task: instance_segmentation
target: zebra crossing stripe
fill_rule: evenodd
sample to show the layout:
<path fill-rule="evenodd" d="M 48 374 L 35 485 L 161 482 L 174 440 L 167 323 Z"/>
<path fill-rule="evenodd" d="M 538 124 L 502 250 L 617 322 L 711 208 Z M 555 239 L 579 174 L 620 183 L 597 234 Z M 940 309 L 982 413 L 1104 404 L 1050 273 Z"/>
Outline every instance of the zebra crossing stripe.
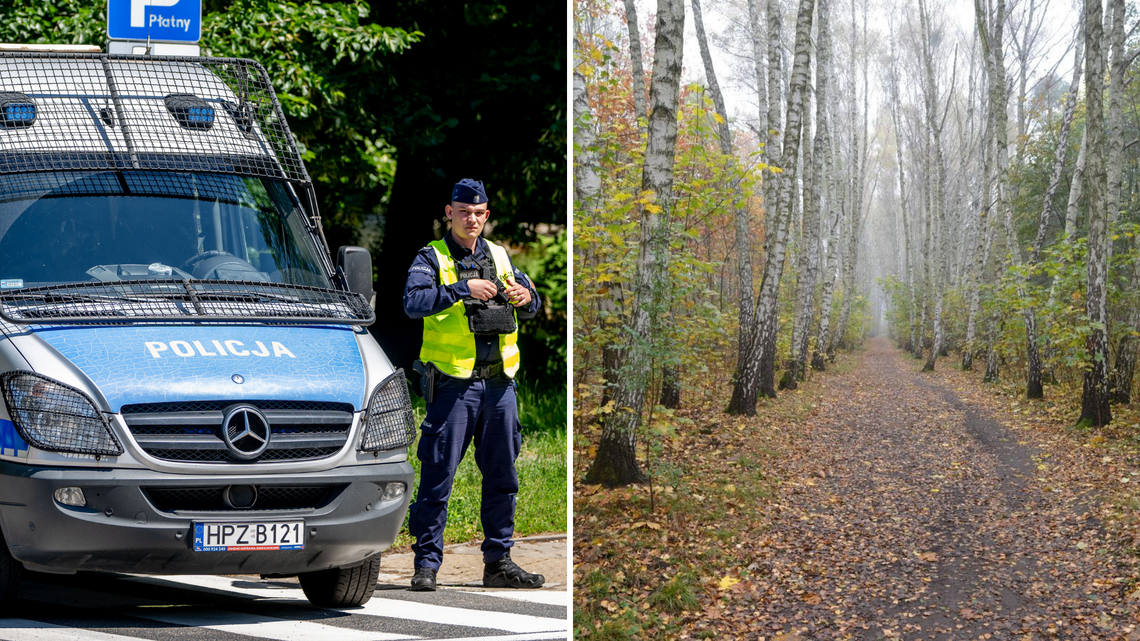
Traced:
<path fill-rule="evenodd" d="M 88 641 L 140 641 L 136 638 L 111 634 L 90 630 L 83 630 L 80 635 L 75 628 L 54 624 L 15 618 L 0 618 L 0 640 L 7 641 L 74 641 L 79 638 Z"/>
<path fill-rule="evenodd" d="M 341 641 L 393 641 L 418 637 L 388 633 L 360 631 L 306 621 L 294 621 L 254 614 L 213 609 L 207 610 L 169 606 L 165 603 L 128 597 L 123 603 L 115 603 L 119 597 L 84 589 L 57 586 L 45 587 L 40 590 L 24 590 L 20 597 L 31 600 L 69 606 L 112 608 L 122 615 L 176 625 L 199 627 L 277 641 L 327 641 L 332 638 Z M 69 636 L 57 638 L 73 640 L 77 638 L 74 632 Z M 7 637 L 0 633 L 0 640 L 8 641 Z M 113 637 L 120 640 L 128 637 Z M 38 638 L 31 635 L 28 639 Z"/>
<path fill-rule="evenodd" d="M 180 575 L 159 577 L 143 575 L 124 575 L 125 579 L 135 582 L 179 588 L 188 588 L 206 592 L 223 593 L 228 596 L 238 596 L 247 598 L 270 599 L 306 600 L 299 584 L 292 588 L 260 587 L 236 587 L 232 578 L 210 575 Z"/>
<path fill-rule="evenodd" d="M 127 613 L 131 616 L 172 624 L 197 627 L 279 641 L 326 641 L 333 639 L 340 641 L 389 641 L 420 638 L 407 635 L 356 630 L 303 621 L 292 621 L 246 613 L 213 610 L 209 611 L 197 611 L 178 608 L 161 611 L 133 610 Z"/>
<path fill-rule="evenodd" d="M 105 633 L 94 630 L 76 628 L 54 624 L 22 619 L 10 619 L 0 619 L 0 641 L 74 641 L 81 638 L 85 641 L 141 641 L 137 638 Z M 545 633 L 459 638 L 451 638 L 446 641 L 555 641 L 569 638 L 568 632 L 549 632 Z M 383 637 L 372 632 L 370 638 L 378 639 Z"/>
<path fill-rule="evenodd" d="M 493 629 L 516 633 L 551 632 L 559 632 L 568 633 L 569 625 L 567 620 L 509 613 L 484 611 L 390 599 L 378 598 L 374 596 L 370 601 L 358 608 L 340 610 L 347 613 L 360 613 L 375 616 L 384 616 L 433 623 L 441 622 L 481 628 Z"/>
<path fill-rule="evenodd" d="M 441 641 L 556 641 L 562 639 L 570 639 L 570 632 L 540 632 L 533 634 L 507 634 L 500 636 L 462 636 L 462 638 L 455 638 L 455 636 L 449 636 Z"/>
<path fill-rule="evenodd" d="M 233 579 L 221 576 L 203 575 L 173 576 L 156 577 L 143 575 L 128 575 L 129 580 L 141 582 L 164 584 L 176 583 L 180 586 L 224 592 L 233 595 L 252 596 L 267 599 L 305 599 L 299 585 L 291 588 L 263 587 L 235 587 Z M 454 590 L 458 592 L 482 595 L 540 604 L 569 607 L 570 599 L 567 591 L 540 590 L 500 591 Z M 451 588 L 441 588 L 447 591 Z"/>
<path fill-rule="evenodd" d="M 570 599 L 568 592 L 564 591 L 542 590 L 496 591 L 457 590 L 464 593 L 496 597 L 539 604 L 569 607 Z"/>
<path fill-rule="evenodd" d="M 373 596 L 371 600 L 359 607 L 339 610 L 349 614 L 363 614 L 433 623 L 443 623 L 498 630 L 515 633 L 557 632 L 568 634 L 568 620 L 517 614 L 487 611 L 419 603 Z M 301 588 L 234 587 L 232 578 L 204 575 L 156 577 L 144 576 L 130 576 L 131 580 L 147 583 L 188 587 L 250 598 L 304 600 Z"/>

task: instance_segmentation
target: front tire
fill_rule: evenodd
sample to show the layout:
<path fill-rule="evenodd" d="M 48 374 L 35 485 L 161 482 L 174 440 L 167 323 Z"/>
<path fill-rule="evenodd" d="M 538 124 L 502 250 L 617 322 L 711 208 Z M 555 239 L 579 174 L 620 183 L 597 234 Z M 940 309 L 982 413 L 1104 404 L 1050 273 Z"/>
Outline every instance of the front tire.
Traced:
<path fill-rule="evenodd" d="M 24 569 L 21 563 L 13 558 L 1 533 L 0 534 L 0 615 L 10 613 L 15 602 Z"/>
<path fill-rule="evenodd" d="M 365 559 L 362 564 L 348 568 L 334 568 L 320 571 L 303 573 L 298 575 L 301 586 L 308 600 L 314 605 L 321 607 L 353 607 L 365 604 L 372 596 L 375 589 L 380 567 L 380 554 Z"/>

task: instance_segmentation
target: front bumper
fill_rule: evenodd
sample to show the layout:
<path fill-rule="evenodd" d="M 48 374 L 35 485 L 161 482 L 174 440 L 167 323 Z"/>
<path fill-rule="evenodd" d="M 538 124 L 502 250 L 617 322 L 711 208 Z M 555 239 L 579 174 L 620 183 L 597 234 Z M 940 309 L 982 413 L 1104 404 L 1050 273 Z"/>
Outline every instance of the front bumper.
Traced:
<path fill-rule="evenodd" d="M 82 570 L 94 570 L 151 574 L 291 574 L 352 565 L 391 546 L 400 529 L 409 505 L 414 474 L 410 463 L 404 462 L 343 467 L 321 472 L 265 475 L 235 474 L 231 476 L 175 475 L 146 470 L 54 468 L 0 462 L 0 526 L 13 556 L 31 570 L 66 573 Z M 343 489 L 326 504 L 315 508 L 283 510 L 160 511 L 142 489 L 215 487 L 219 485 L 344 485 Z M 194 552 L 192 542 L 192 524 L 196 521 L 273 521 L 303 519 L 307 533 L 305 550 Z M 88 502 L 83 509 L 61 505 L 53 499 L 55 488 L 81 486 Z M 385 484 L 403 481 L 408 489 L 399 499 L 380 501 Z"/>

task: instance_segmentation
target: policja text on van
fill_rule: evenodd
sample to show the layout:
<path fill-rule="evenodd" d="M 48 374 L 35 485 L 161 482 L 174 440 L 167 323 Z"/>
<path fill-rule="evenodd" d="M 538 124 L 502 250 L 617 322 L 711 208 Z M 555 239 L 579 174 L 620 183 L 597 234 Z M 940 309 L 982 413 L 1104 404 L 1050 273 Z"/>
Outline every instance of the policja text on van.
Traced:
<path fill-rule="evenodd" d="M 202 341 L 172 341 L 168 344 L 163 342 L 146 342 L 145 346 L 152 356 L 157 359 L 162 357 L 161 353 L 169 351 L 180 357 L 231 355 L 235 356 L 282 357 L 296 358 L 294 354 L 290 351 L 280 342 L 271 342 L 272 352 L 260 341 L 254 341 L 258 349 L 254 350 L 245 349 L 243 341 L 231 340 L 210 340 L 213 350 L 202 345 Z"/>

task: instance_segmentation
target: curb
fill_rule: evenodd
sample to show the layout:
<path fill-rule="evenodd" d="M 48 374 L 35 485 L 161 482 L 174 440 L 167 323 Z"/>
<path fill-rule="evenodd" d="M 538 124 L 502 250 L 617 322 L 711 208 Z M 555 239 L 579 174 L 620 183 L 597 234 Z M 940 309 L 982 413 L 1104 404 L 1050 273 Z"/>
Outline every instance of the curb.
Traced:
<path fill-rule="evenodd" d="M 538 535 L 519 538 L 513 538 L 511 542 L 546 542 L 551 541 L 566 540 L 569 536 L 565 533 L 558 533 L 546 535 Z M 443 547 L 443 551 L 464 547 L 481 544 L 476 541 L 475 542 L 457 543 L 450 544 Z M 414 556 L 411 552 L 390 555 L 383 555 L 383 558 L 392 559 Z"/>

